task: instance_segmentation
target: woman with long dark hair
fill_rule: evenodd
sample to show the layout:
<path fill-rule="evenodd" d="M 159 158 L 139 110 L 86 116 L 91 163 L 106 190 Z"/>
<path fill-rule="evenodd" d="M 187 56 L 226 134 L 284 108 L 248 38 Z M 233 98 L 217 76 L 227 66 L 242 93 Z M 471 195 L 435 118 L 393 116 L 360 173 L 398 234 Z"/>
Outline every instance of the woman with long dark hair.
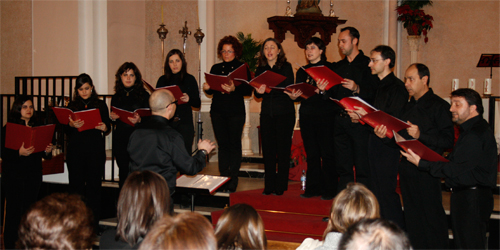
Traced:
<path fill-rule="evenodd" d="M 132 112 L 139 108 L 149 108 L 149 93 L 144 89 L 142 79 L 141 73 L 135 64 L 131 62 L 126 62 L 120 66 L 115 75 L 115 93 L 112 98 L 111 102 L 111 106 Z M 127 151 L 127 147 L 130 136 L 134 130 L 134 127 L 118 119 L 121 118 L 115 113 L 111 111 L 110 116 L 115 126 L 113 133 L 112 149 L 119 169 L 119 187 L 121 188 L 127 177 L 129 172 L 129 165 L 130 157 Z M 141 122 L 143 118 L 136 113 L 134 113 L 134 118 L 128 118 L 131 123 L 135 125 Z"/>
<path fill-rule="evenodd" d="M 333 199 L 337 192 L 338 176 L 335 167 L 335 163 L 333 153 L 334 136 L 333 131 L 335 115 L 340 108 L 325 95 L 325 91 L 318 90 L 316 94 L 309 98 L 301 101 L 301 106 L 299 112 L 301 133 L 307 158 L 306 187 L 305 193 L 300 196 L 306 198 L 317 196 L 322 196 L 322 199 L 327 200 Z M 324 65 L 332 69 L 334 64 L 327 62 L 326 54 L 326 45 L 320 38 L 312 37 L 306 41 L 305 55 L 309 63 L 301 68 L 296 72 L 296 82 L 300 83 L 304 82 L 312 85 L 324 89 L 325 82 L 317 83 L 303 70 L 310 67 Z"/>
<path fill-rule="evenodd" d="M 65 127 L 68 138 L 66 161 L 67 162 L 69 182 L 69 191 L 81 195 L 92 210 L 94 215 L 94 226 L 97 231 L 100 217 L 101 191 L 101 181 L 104 171 L 106 158 L 105 147 L 105 137 L 109 131 L 110 125 L 109 112 L 106 103 L 98 98 L 92 79 L 88 74 L 83 73 L 77 77 L 74 89 L 74 94 L 73 99 L 67 106 L 73 111 L 79 111 L 93 109 L 99 109 L 102 122 L 93 129 L 86 130 L 79 132 L 78 129 L 86 122 L 80 119 L 75 121 L 70 118 L 69 124 Z"/>
<path fill-rule="evenodd" d="M 5 193 L 6 203 L 5 229 L 4 236 L 5 245 L 6 249 L 14 249 L 18 236 L 18 229 L 22 216 L 32 204 L 36 202 L 42 181 L 42 158 L 51 159 L 52 144 L 47 145 L 45 151 L 34 153 L 35 147 L 25 147 L 24 142 L 18 150 L 10 149 L 5 147 L 6 127 L 4 126 L 2 132 L 2 143 L 1 147 L 2 165 L 2 187 Z M 14 101 L 8 117 L 8 122 L 22 125 L 30 127 L 41 125 L 36 122 L 32 98 L 28 96 L 20 96 Z"/>
<path fill-rule="evenodd" d="M 198 85 L 195 77 L 188 73 L 187 72 L 187 63 L 183 54 L 179 49 L 172 49 L 167 55 L 164 67 L 164 71 L 165 75 L 161 76 L 158 80 L 156 88 L 178 85 L 184 95 L 179 99 L 185 103 L 178 105 L 174 116 L 170 121 L 170 126 L 179 132 L 183 136 L 186 149 L 189 155 L 192 153 L 192 148 L 195 130 L 194 129 L 192 108 L 200 108 L 201 102 L 199 95 Z"/>
<path fill-rule="evenodd" d="M 241 164 L 242 154 L 242 150 L 241 137 L 245 120 L 245 115 L 244 96 L 250 96 L 252 91 L 252 87 L 246 84 L 241 84 L 237 86 L 232 82 L 229 84 L 223 84 L 222 88 L 229 93 L 225 93 L 210 89 L 209 84 L 205 82 L 203 88 L 206 94 L 213 96 L 210 113 L 215 136 L 218 146 L 218 151 L 219 169 L 221 176 L 227 176 L 232 178 L 225 186 L 225 191 L 233 193 L 236 189 L 238 184 L 238 175 Z M 218 56 L 223 62 L 213 65 L 210 71 L 211 74 L 222 75 L 227 75 L 245 63 L 238 61 L 242 54 L 242 46 L 238 39 L 232 36 L 226 36 L 220 40 L 217 49 Z M 248 79 L 252 78 L 248 69 Z"/>
<path fill-rule="evenodd" d="M 265 188 L 263 194 L 266 195 L 273 193 L 277 195 L 281 195 L 288 189 L 288 180 L 293 129 L 295 122 L 295 112 L 294 103 L 287 94 L 273 90 L 269 93 L 265 93 L 266 85 L 262 85 L 260 88 L 256 88 L 255 95 L 258 98 L 263 98 L 262 103 L 260 117 L 260 125 L 262 141 L 263 156 L 265 168 Z M 264 42 L 261 48 L 259 62 L 259 66 L 256 71 L 256 76 L 268 71 L 280 74 L 286 77 L 284 81 L 277 85 L 277 87 L 284 87 L 294 84 L 294 77 L 293 70 L 290 63 L 286 59 L 285 53 L 280 43 L 275 38 L 268 38 Z"/>

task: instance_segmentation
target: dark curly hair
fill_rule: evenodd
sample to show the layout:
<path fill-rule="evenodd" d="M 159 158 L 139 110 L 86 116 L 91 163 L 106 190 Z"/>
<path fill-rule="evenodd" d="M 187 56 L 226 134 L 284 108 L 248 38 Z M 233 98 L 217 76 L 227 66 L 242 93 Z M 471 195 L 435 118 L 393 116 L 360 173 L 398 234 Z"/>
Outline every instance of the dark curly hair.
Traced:
<path fill-rule="evenodd" d="M 140 86 L 142 87 L 143 83 L 142 79 L 142 75 L 140 71 L 136 65 L 132 62 L 125 62 L 120 66 L 115 75 L 115 92 L 119 92 L 119 91 L 124 89 L 125 87 L 121 79 L 122 74 L 131 70 L 133 71 L 136 78 L 136 79 L 133 86 L 135 87 Z"/>
<path fill-rule="evenodd" d="M 219 59 L 222 59 L 222 53 L 221 53 L 223 46 L 227 44 L 232 46 L 232 47 L 234 50 L 235 58 L 238 59 L 240 58 L 242 54 L 243 48 L 241 44 L 236 37 L 232 36 L 225 36 L 219 41 L 217 49 L 217 55 Z"/>
<path fill-rule="evenodd" d="M 284 63 L 288 62 L 283 48 L 280 42 L 274 38 L 267 38 L 262 44 L 260 52 L 259 61 L 259 66 L 264 66 L 268 65 L 267 60 L 266 56 L 265 58 L 264 48 L 266 43 L 270 41 L 274 42 L 277 46 L 280 51 L 278 54 L 276 64 L 275 64 L 278 69 L 282 67 Z"/>
<path fill-rule="evenodd" d="M 187 74 L 187 63 L 183 54 L 180 50 L 176 49 L 171 49 L 173 50 L 170 50 L 166 57 L 164 67 L 164 73 L 167 79 L 167 81 L 168 83 L 170 79 L 173 74 L 171 69 L 169 65 L 169 61 L 170 57 L 174 55 L 178 55 L 182 62 L 182 67 L 179 73 L 180 75 L 180 80 L 182 81 L 184 76 Z"/>

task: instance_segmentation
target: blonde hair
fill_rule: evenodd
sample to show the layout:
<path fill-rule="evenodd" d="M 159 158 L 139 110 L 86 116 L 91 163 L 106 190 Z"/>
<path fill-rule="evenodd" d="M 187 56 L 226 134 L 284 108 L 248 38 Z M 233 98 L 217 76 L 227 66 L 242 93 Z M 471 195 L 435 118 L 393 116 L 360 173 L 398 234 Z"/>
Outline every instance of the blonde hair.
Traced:
<path fill-rule="evenodd" d="M 344 233 L 349 226 L 363 219 L 373 219 L 380 218 L 379 205 L 375 195 L 362 184 L 358 183 L 349 183 L 346 188 L 339 193 L 334 199 L 331 210 L 328 225 L 323 236 L 324 239 L 329 232 L 337 232 Z"/>
<path fill-rule="evenodd" d="M 261 249 L 259 250 L 267 249 L 267 240 L 263 222 L 260 216 L 254 208 L 247 204 L 237 204 L 225 209 L 225 210 L 218 221 L 215 229 L 215 233 L 219 249 Z"/>

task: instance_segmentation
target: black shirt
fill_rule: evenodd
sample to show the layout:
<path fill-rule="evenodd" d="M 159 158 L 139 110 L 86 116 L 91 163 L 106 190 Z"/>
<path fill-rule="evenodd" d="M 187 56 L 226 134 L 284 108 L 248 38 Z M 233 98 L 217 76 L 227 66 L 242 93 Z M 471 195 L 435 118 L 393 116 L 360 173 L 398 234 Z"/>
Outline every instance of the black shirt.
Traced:
<path fill-rule="evenodd" d="M 164 75 L 159 78 L 155 88 L 177 85 L 181 89 L 182 93 L 186 93 L 189 97 L 189 101 L 190 102 L 178 105 L 174 116 L 178 117 L 182 120 L 192 121 L 192 108 L 199 108 L 201 105 L 201 101 L 199 95 L 198 85 L 195 77 L 190 74 L 186 73 L 181 81 L 180 73 L 172 74 L 170 79 L 167 82 L 167 77 Z"/>
<path fill-rule="evenodd" d="M 324 95 L 319 94 L 315 94 L 307 99 L 298 98 L 297 100 L 301 101 L 300 111 L 299 109 L 300 114 L 314 115 L 318 115 L 333 114 L 339 111 L 340 107 L 330 100 Z M 299 69 L 296 74 L 296 83 L 307 83 L 317 87 L 317 84 L 312 77 L 307 74 L 304 69 L 316 66 L 324 65 L 333 70 L 334 64 L 330 63 L 326 61 L 320 61 L 315 64 L 309 64 Z M 334 89 L 332 87 L 330 90 Z"/>
<path fill-rule="evenodd" d="M 251 96 L 253 88 L 249 85 L 245 84 L 241 84 L 238 86 L 236 86 L 234 91 L 230 93 L 224 93 L 210 89 L 204 92 L 209 95 L 213 95 L 211 107 L 211 113 L 215 113 L 229 115 L 245 115 L 244 96 Z M 235 58 L 232 62 L 223 62 L 213 65 L 210 71 L 211 74 L 222 75 L 227 75 L 239 67 L 244 64 Z M 250 72 L 247 68 L 248 79 L 252 78 L 251 77 Z"/>
<path fill-rule="evenodd" d="M 489 124 L 479 115 L 471 118 L 460 125 L 460 135 L 452 151 L 448 157 L 449 162 L 432 162 L 420 160 L 418 168 L 421 170 L 429 171 L 432 176 L 445 178 L 446 185 L 450 187 L 465 187 L 480 186 L 493 188 L 496 186 L 497 172 L 497 160 L 498 154 L 497 147 L 494 135 L 490 128 Z"/>
<path fill-rule="evenodd" d="M 261 115 L 263 114 L 272 116 L 286 114 L 295 113 L 294 105 L 294 101 L 286 94 L 272 89 L 270 93 L 259 94 L 256 90 L 254 93 L 257 98 L 263 98 L 261 109 Z M 268 65 L 258 67 L 255 75 L 258 76 L 268 70 L 277 73 L 286 77 L 284 81 L 277 85 L 277 87 L 286 87 L 294 83 L 294 77 L 293 70 L 289 62 L 285 62 L 279 69 L 275 64 L 272 68 Z"/>
<path fill-rule="evenodd" d="M 377 82 L 374 103 L 374 107 L 385 112 L 390 115 L 400 118 L 403 113 L 404 107 L 408 101 L 409 95 L 405 87 L 403 82 L 399 79 L 392 73 L 392 72 Z"/>
<path fill-rule="evenodd" d="M 172 194 L 175 189 L 176 183 L 176 176 L 178 171 L 184 174 L 193 175 L 202 170 L 205 166 L 205 154 L 199 150 L 192 158 L 188 153 L 184 145 L 184 141 L 180 133 L 175 130 L 168 125 L 169 121 L 165 118 L 161 116 L 153 115 L 147 122 L 141 123 L 131 135 L 128 146 L 128 151 L 130 155 L 130 171 L 138 171 L 149 170 L 157 173 L 163 176 L 167 182 Z"/>

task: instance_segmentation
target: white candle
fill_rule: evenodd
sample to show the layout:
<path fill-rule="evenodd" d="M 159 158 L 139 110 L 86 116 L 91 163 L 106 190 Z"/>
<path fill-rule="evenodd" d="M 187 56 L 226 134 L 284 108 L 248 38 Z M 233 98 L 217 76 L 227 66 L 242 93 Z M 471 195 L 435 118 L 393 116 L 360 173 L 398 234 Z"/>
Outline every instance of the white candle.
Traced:
<path fill-rule="evenodd" d="M 484 82 L 484 94 L 487 95 L 491 95 L 491 80 L 493 79 L 489 78 L 486 78 Z"/>
<path fill-rule="evenodd" d="M 452 79 L 452 91 L 454 91 L 458 89 L 459 87 L 459 79 Z"/>
<path fill-rule="evenodd" d="M 476 82 L 474 78 L 470 78 L 468 82 L 468 88 L 475 90 Z"/>

